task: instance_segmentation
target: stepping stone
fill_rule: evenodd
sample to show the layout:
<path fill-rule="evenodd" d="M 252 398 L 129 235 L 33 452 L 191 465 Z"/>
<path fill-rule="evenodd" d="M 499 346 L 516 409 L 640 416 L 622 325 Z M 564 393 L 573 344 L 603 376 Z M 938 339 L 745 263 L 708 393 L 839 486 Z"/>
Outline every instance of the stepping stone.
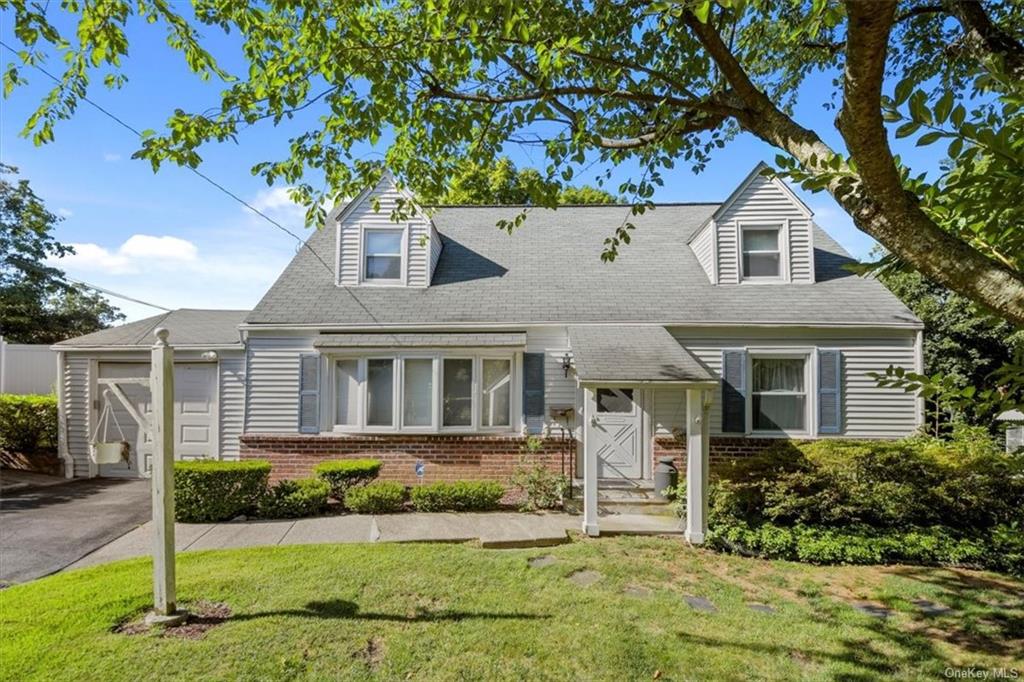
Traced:
<path fill-rule="evenodd" d="M 623 589 L 623 593 L 628 596 L 639 598 L 647 598 L 651 596 L 652 590 L 646 586 L 638 585 L 628 585 Z"/>
<path fill-rule="evenodd" d="M 603 577 L 601 573 L 591 570 L 578 570 L 569 575 L 568 579 L 577 585 L 583 587 L 588 587 L 599 581 Z"/>
<path fill-rule="evenodd" d="M 917 607 L 922 614 L 928 616 L 942 616 L 953 612 L 952 608 L 941 605 L 926 599 L 911 600 L 912 604 Z"/>
<path fill-rule="evenodd" d="M 688 596 L 684 596 L 684 601 L 692 608 L 697 611 L 708 613 L 717 613 L 717 609 L 707 598 L 687 595 Z"/>
<path fill-rule="evenodd" d="M 553 564 L 557 562 L 557 560 L 554 556 L 548 555 L 536 557 L 528 559 L 528 566 L 532 568 L 542 568 Z"/>
<path fill-rule="evenodd" d="M 747 605 L 749 609 L 758 612 L 769 614 L 773 614 L 776 612 L 775 608 L 769 605 L 760 603 L 748 603 Z"/>
<path fill-rule="evenodd" d="M 853 608 L 865 614 L 875 618 L 883 619 L 887 619 L 894 613 L 891 609 L 873 604 L 864 602 L 858 602 L 853 604 L 852 603 Z"/>

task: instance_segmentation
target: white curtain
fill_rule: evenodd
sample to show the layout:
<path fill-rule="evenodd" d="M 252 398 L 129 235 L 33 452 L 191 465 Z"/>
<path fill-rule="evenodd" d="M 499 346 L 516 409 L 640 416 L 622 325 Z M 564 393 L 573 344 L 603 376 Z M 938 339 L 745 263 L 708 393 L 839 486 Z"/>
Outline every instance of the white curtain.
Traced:
<path fill-rule="evenodd" d="M 754 358 L 753 363 L 753 386 L 755 392 L 783 391 L 788 392 L 804 392 L 804 361 L 799 359 Z"/>

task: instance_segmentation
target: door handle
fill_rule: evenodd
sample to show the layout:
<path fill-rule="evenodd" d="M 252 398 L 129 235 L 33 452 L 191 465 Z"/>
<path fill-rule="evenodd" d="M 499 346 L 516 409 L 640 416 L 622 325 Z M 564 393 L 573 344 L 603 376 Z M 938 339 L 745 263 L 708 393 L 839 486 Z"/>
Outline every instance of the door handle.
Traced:
<path fill-rule="evenodd" d="M 597 426 L 598 424 L 598 420 L 596 416 L 591 416 L 590 421 L 590 425 L 593 426 Z"/>

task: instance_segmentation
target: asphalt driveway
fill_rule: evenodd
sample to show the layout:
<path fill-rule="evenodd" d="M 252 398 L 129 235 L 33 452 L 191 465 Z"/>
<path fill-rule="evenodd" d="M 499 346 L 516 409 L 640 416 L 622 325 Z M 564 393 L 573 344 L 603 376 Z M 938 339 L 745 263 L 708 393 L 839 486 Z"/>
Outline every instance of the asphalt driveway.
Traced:
<path fill-rule="evenodd" d="M 47 575 L 61 569 L 146 522 L 151 517 L 150 482 L 145 480 L 88 479 L 41 487 L 32 487 L 3 493 L 0 499 L 0 583 L 23 582 Z"/>

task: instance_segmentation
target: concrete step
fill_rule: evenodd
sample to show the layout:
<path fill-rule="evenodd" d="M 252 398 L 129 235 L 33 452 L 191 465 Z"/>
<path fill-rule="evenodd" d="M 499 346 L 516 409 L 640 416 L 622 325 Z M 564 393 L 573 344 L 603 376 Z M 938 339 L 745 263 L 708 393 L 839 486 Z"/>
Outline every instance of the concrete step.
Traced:
<path fill-rule="evenodd" d="M 598 494 L 598 508 L 600 513 L 649 515 L 658 516 L 675 516 L 671 503 L 656 496 L 649 481 L 635 482 L 631 481 L 611 483 L 602 481 L 599 485 Z M 578 512 L 582 510 L 583 488 L 574 487 L 572 499 L 566 501 L 566 510 Z"/>
<path fill-rule="evenodd" d="M 611 514 L 598 517 L 600 535 L 684 535 L 684 529 L 680 518 L 674 515 L 670 517 L 649 515 L 650 514 Z"/>

